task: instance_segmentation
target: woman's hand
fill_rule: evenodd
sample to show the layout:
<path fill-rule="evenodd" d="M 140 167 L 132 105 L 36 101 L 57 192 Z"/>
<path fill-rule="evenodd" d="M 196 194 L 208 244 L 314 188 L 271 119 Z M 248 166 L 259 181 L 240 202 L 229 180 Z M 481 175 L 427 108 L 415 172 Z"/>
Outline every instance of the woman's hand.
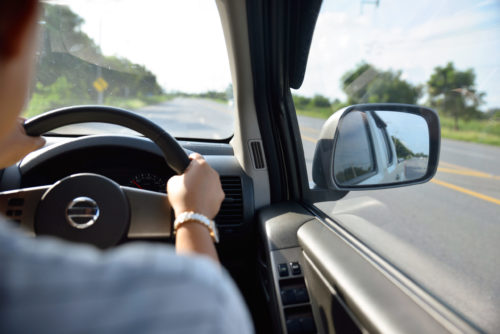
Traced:
<path fill-rule="evenodd" d="M 220 179 L 218 173 L 210 167 L 200 154 L 195 153 L 190 155 L 191 163 L 182 175 L 171 177 L 167 184 L 168 199 L 175 212 L 176 217 L 182 213 L 190 211 L 201 214 L 211 219 L 215 217 L 225 196 L 221 186 Z M 178 254 L 195 254 L 206 255 L 219 264 L 219 261 L 217 253 L 207 228 L 196 222 L 186 222 L 179 227 L 176 234 L 176 250 Z"/>
<path fill-rule="evenodd" d="M 215 217 L 225 196 L 221 186 L 220 179 L 218 173 L 210 167 L 201 155 L 194 153 L 190 155 L 191 162 L 184 174 L 170 178 L 167 185 L 167 192 L 169 201 L 177 216 L 184 212 L 192 211 L 203 215 L 211 219 Z"/>
<path fill-rule="evenodd" d="M 27 135 L 23 125 L 24 119 L 19 117 L 16 126 L 0 141 L 0 169 L 13 165 L 29 153 L 38 149 L 45 145 L 45 139 L 41 137 L 32 137 Z"/>

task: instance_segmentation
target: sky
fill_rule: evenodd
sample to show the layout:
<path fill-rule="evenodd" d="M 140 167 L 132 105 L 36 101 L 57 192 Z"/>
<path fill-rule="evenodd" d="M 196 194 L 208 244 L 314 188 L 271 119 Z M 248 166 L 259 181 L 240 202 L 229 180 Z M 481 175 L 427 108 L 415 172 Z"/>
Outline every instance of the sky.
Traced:
<path fill-rule="evenodd" d="M 415 153 L 423 153 L 427 155 L 429 154 L 429 141 L 422 140 L 422 138 L 429 138 L 429 132 L 427 123 L 423 117 L 414 114 L 389 111 L 377 111 L 377 115 L 386 123 L 388 132 L 390 136 L 395 136 L 412 151 Z"/>
<path fill-rule="evenodd" d="M 436 66 L 443 66 L 452 60 L 458 70 L 475 69 L 477 90 L 486 92 L 486 103 L 483 108 L 500 107 L 500 46 L 500 0 L 422 0 L 416 1 L 380 0 L 379 6 L 371 5 L 361 5 L 362 0 L 325 0 L 316 27 L 304 83 L 297 93 L 308 96 L 319 94 L 344 100 L 345 96 L 340 87 L 340 79 L 344 73 L 364 60 L 383 70 L 401 70 L 403 78 L 414 84 L 425 84 Z M 48 2 L 68 4 L 72 10 L 85 19 L 83 31 L 100 44 L 104 54 L 122 56 L 145 66 L 157 75 L 159 84 L 169 91 L 201 92 L 208 90 L 225 90 L 231 79 L 225 43 L 215 1 L 205 0 L 191 0 L 187 1 L 159 0 L 60 0 Z"/>

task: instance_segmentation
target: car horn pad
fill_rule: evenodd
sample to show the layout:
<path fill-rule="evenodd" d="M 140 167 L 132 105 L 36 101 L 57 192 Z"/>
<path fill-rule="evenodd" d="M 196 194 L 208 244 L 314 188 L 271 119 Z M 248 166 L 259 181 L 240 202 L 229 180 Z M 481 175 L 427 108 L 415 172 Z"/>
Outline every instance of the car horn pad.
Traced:
<path fill-rule="evenodd" d="M 127 198 L 123 191 L 117 183 L 103 176 L 85 173 L 72 175 L 57 182 L 45 192 L 40 201 L 35 216 L 35 232 L 39 235 L 53 235 L 70 241 L 88 243 L 104 249 L 115 245 L 121 241 L 127 233 L 130 222 L 130 210 Z"/>

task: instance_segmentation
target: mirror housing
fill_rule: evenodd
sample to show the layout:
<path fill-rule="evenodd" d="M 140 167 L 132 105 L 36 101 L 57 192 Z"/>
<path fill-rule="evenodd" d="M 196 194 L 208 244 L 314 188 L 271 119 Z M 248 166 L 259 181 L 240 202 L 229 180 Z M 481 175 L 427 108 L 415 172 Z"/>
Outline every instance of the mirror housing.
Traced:
<path fill-rule="evenodd" d="M 383 104 L 364 104 L 349 106 L 334 113 L 323 125 L 315 151 L 313 163 L 313 180 L 317 187 L 341 191 L 394 188 L 427 182 L 435 175 L 438 166 L 440 147 L 440 130 L 439 117 L 434 110 L 414 105 L 385 103 Z"/>

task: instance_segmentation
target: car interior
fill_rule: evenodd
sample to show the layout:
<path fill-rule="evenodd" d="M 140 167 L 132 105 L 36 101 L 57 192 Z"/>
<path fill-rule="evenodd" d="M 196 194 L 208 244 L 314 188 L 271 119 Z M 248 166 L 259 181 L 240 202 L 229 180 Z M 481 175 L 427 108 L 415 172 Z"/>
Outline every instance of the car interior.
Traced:
<path fill-rule="evenodd" d="M 324 201 L 338 201 L 350 191 L 406 186 L 426 182 L 436 173 L 439 156 L 439 120 L 432 110 L 415 106 L 390 104 L 352 106 L 334 114 L 324 125 L 315 151 L 312 182 L 308 177 L 298 122 L 290 89 L 300 87 L 304 77 L 314 29 L 322 1 L 216 0 L 225 39 L 233 84 L 235 116 L 234 135 L 226 139 L 174 138 L 152 122 L 121 109 L 107 106 L 70 106 L 29 119 L 24 126 L 31 135 L 44 134 L 48 144 L 0 173 L 0 211 L 33 235 L 55 235 L 74 242 L 85 242 L 104 249 L 135 241 L 172 244 L 174 239 L 171 227 L 173 216 L 166 200 L 165 183 L 170 177 L 183 171 L 189 162 L 187 155 L 191 152 L 199 152 L 219 174 L 226 197 L 215 220 L 221 236 L 217 248 L 221 262 L 235 280 L 247 303 L 257 333 L 467 333 L 480 331 L 451 308 L 433 296 L 313 204 Z M 409 161 L 405 171 L 388 171 L 398 163 L 394 144 L 388 142 L 384 115 L 398 113 L 421 119 L 425 131 L 420 136 L 427 151 Z M 74 229 L 65 222 L 67 202 L 81 196 L 93 198 L 99 204 L 103 220 L 110 223 L 95 229 Z M 83 136 L 52 133 L 57 127 L 84 122 L 102 122 L 124 126 L 141 134 L 137 136 L 119 134 Z M 366 148 L 352 149 L 349 130 L 358 138 L 363 127 L 367 132 Z M 141 183 L 142 189 L 131 188 L 130 179 Z M 348 127 L 349 117 L 362 123 Z M 51 222 L 43 218 L 48 215 L 55 217 Z"/>

